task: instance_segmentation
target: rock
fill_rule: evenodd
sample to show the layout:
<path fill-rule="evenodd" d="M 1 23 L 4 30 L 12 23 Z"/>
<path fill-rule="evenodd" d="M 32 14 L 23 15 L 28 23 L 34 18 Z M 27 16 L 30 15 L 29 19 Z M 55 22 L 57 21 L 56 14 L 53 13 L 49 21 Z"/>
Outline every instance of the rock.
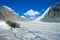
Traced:
<path fill-rule="evenodd" d="M 5 21 L 10 27 L 15 28 L 20 28 L 20 24 L 19 24 L 15 22 L 9 21 Z"/>

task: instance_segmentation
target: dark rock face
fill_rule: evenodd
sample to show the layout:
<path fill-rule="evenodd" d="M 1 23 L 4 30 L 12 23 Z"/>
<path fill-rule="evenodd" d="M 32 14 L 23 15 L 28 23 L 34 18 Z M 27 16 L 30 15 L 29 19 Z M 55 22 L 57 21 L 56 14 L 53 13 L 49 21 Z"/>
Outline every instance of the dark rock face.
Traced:
<path fill-rule="evenodd" d="M 49 10 L 44 16 L 41 20 L 41 21 L 50 22 L 60 22 L 60 2 L 58 3 L 54 4 L 56 5 L 51 6 Z"/>
<path fill-rule="evenodd" d="M 20 24 L 16 23 L 17 22 L 6 21 L 7 24 L 12 28 L 20 28 Z"/>

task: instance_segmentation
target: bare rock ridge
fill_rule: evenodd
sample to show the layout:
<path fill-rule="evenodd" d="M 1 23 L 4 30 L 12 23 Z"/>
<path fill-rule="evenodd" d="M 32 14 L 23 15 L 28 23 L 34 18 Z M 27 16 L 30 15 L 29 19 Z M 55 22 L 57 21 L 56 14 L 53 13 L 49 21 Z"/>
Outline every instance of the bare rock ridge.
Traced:
<path fill-rule="evenodd" d="M 0 20 L 9 20 L 14 21 L 12 20 L 23 21 L 28 21 L 30 19 L 21 18 L 20 16 L 16 15 L 16 13 L 10 10 L 9 9 L 11 8 L 6 8 L 6 6 L 0 6 Z"/>
<path fill-rule="evenodd" d="M 59 2 L 54 5 L 49 7 L 49 10 L 47 10 L 48 12 L 45 11 L 45 14 L 41 20 L 41 21 L 48 22 L 60 22 L 60 2 Z"/>

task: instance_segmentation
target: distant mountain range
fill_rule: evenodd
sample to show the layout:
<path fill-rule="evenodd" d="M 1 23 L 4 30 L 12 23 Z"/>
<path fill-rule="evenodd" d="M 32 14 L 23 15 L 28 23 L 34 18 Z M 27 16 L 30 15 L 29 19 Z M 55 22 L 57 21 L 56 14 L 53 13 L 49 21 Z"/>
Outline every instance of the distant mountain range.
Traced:
<path fill-rule="evenodd" d="M 42 16 L 36 19 L 37 21 L 50 22 L 60 22 L 60 2 L 56 3 L 56 4 L 51 6 L 46 10 Z"/>
<path fill-rule="evenodd" d="M 0 20 L 9 20 L 14 21 L 12 20 L 21 21 L 30 21 L 30 19 L 23 18 L 17 15 L 17 13 L 15 12 L 10 8 L 6 6 L 0 6 Z"/>

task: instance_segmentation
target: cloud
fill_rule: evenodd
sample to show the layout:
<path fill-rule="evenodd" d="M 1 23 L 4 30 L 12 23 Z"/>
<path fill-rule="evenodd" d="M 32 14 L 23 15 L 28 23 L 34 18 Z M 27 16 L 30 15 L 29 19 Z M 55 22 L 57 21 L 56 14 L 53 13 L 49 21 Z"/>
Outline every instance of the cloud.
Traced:
<path fill-rule="evenodd" d="M 24 14 L 24 15 L 33 16 L 39 15 L 39 12 L 37 11 L 35 11 L 31 9 L 29 10 L 25 13 Z"/>
<path fill-rule="evenodd" d="M 23 18 L 25 18 L 25 16 L 20 16 Z"/>
<path fill-rule="evenodd" d="M 34 19 L 34 17 L 30 17 L 30 19 Z"/>
<path fill-rule="evenodd" d="M 32 19 L 36 17 L 36 16 L 40 14 L 39 12 L 31 9 L 29 10 L 25 13 L 23 14 L 26 16 L 27 16 Z"/>
<path fill-rule="evenodd" d="M 14 13 L 17 15 L 19 15 L 19 13 Z"/>

